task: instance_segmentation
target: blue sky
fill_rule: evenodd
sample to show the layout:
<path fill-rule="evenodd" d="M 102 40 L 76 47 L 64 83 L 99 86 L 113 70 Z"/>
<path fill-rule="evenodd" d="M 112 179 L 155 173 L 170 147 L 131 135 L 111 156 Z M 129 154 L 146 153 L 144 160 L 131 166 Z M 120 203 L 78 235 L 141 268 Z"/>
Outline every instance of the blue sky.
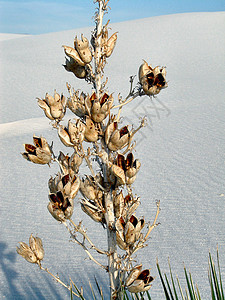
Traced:
<path fill-rule="evenodd" d="M 38 0 L 6 0 L 2 1 L 0 0 L 0 33 L 7 33 L 32 34 L 39 34 L 67 30 L 80 27 L 93 26 L 93 21 L 92 17 L 94 12 L 95 6 L 92 0 Z M 112 0 L 108 3 L 112 10 L 109 13 L 110 22 L 117 22 L 154 16 L 169 14 L 189 12 L 221 11 L 225 11 L 225 0 L 139 0 Z"/>

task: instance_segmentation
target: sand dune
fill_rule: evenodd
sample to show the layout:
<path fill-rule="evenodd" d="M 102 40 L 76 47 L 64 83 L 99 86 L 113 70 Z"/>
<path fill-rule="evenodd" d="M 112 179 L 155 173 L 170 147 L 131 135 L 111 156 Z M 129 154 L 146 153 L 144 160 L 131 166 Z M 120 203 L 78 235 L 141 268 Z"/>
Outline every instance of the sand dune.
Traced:
<path fill-rule="evenodd" d="M 141 161 L 142 167 L 135 183 L 135 193 L 140 196 L 142 204 L 137 212 L 138 216 L 145 215 L 146 220 L 153 220 L 155 212 L 155 199 L 161 199 L 160 225 L 153 233 L 148 248 L 143 249 L 136 259 L 146 267 L 152 268 L 152 275 L 158 277 L 155 264 L 157 256 L 162 269 L 168 272 L 167 260 L 169 256 L 175 274 L 183 274 L 183 262 L 192 272 L 193 280 L 197 282 L 203 299 L 209 299 L 208 273 L 208 249 L 215 253 L 217 243 L 220 251 L 223 279 L 225 275 L 225 216 L 225 186 L 224 182 L 225 158 L 225 109 L 224 92 L 225 37 L 224 32 L 225 13 L 195 13 L 171 15 L 126 22 L 111 25 L 113 31 L 119 31 L 117 46 L 105 70 L 109 80 L 109 91 L 126 96 L 129 86 L 129 76 L 136 74 L 143 58 L 154 66 L 159 65 L 167 66 L 169 87 L 162 91 L 158 99 L 151 100 L 146 97 L 134 101 L 126 108 L 123 122 L 137 124 L 140 116 L 147 115 L 148 125 L 137 137 L 137 150 L 135 154 Z M 6 40 L 1 42 L 1 84 L 0 89 L 1 119 L 0 123 L 1 183 L 0 299 L 71 299 L 64 290 L 34 266 L 25 262 L 15 253 L 18 241 L 28 242 L 30 233 L 38 234 L 43 240 L 45 251 L 44 265 L 67 283 L 70 275 L 78 285 L 86 286 L 89 280 L 93 283 L 95 274 L 106 293 L 108 282 L 104 271 L 96 270 L 91 261 L 84 260 L 85 256 L 79 247 L 69 242 L 64 228 L 55 222 L 46 209 L 48 201 L 48 178 L 57 172 L 57 167 L 37 166 L 22 159 L 23 143 L 32 141 L 33 133 L 45 136 L 49 142 L 57 140 L 57 133 L 50 127 L 41 110 L 36 103 L 36 97 L 44 97 L 46 92 L 53 94 L 55 89 L 60 93 L 67 95 L 66 82 L 70 82 L 75 87 L 90 93 L 90 87 L 84 82 L 65 72 L 62 66 L 64 62 L 63 44 L 72 45 L 74 36 L 82 32 L 89 37 L 91 28 Z M 96 244 L 100 245 L 106 234 L 99 225 L 85 217 L 76 201 L 74 218 L 77 223 L 82 218 Z M 157 277 L 150 292 L 153 300 L 164 299 L 160 282 Z M 59 142 L 54 142 L 54 149 L 57 153 L 61 149 Z M 65 153 L 70 150 L 64 148 Z"/>

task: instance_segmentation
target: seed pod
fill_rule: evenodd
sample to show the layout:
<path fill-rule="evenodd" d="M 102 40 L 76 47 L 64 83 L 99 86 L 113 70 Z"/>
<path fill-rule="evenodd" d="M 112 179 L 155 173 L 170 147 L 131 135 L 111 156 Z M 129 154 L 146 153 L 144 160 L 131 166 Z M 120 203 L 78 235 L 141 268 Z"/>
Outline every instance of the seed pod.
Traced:
<path fill-rule="evenodd" d="M 81 35 L 81 40 L 78 39 L 76 35 L 74 42 L 75 48 L 79 54 L 83 62 L 86 64 L 90 63 L 92 59 L 92 54 L 89 48 L 89 44 L 88 39 Z"/>
<path fill-rule="evenodd" d="M 142 269 L 142 264 L 135 266 L 131 271 L 125 282 L 126 286 L 129 286 L 136 278 L 137 280 L 137 278 L 140 273 Z"/>
<path fill-rule="evenodd" d="M 96 128 L 94 123 L 91 119 L 90 117 L 86 117 L 86 122 L 84 136 L 86 141 L 91 142 L 96 142 L 98 139 L 98 132 L 97 128 Z"/>
<path fill-rule="evenodd" d="M 117 39 L 117 32 L 115 33 L 108 39 L 107 43 L 107 47 L 106 56 L 107 58 L 110 57 L 115 47 Z"/>
<path fill-rule="evenodd" d="M 82 60 L 78 53 L 74 48 L 67 46 L 64 45 L 63 47 L 64 47 L 65 54 L 70 57 L 74 60 L 81 66 L 85 66 L 86 63 Z"/>
<path fill-rule="evenodd" d="M 75 73 L 73 74 L 78 78 L 82 79 L 86 77 L 87 73 L 85 67 L 86 66 L 82 66 L 77 63 L 74 59 L 70 58 L 70 60 L 66 59 L 66 63 L 67 64 L 63 65 L 65 69 L 69 72 Z"/>
<path fill-rule="evenodd" d="M 96 207 L 92 206 L 87 202 L 89 201 L 83 200 L 82 204 L 81 202 L 81 207 L 84 212 L 88 215 L 96 222 L 104 222 L 104 216 L 102 212 Z"/>

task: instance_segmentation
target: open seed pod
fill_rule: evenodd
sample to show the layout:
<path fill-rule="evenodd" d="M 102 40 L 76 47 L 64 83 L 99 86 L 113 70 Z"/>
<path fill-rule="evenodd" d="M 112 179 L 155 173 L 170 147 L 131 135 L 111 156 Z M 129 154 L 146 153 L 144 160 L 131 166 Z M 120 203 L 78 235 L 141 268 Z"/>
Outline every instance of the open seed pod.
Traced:
<path fill-rule="evenodd" d="M 152 67 L 148 65 L 146 61 L 144 61 L 144 63 L 140 66 L 139 71 L 139 79 L 142 86 L 143 90 L 147 95 L 152 96 L 157 95 L 160 91 L 168 86 L 165 78 L 166 76 L 166 70 L 164 67 L 158 68 L 160 67 L 156 67 L 153 69 Z"/>
<path fill-rule="evenodd" d="M 141 271 L 142 269 L 142 265 L 137 265 L 139 266 L 134 267 L 131 271 L 127 278 L 125 283 L 127 288 L 129 292 L 134 293 L 144 292 L 150 289 L 151 285 L 151 282 L 155 279 L 151 276 L 150 275 L 150 269 L 148 269 Z"/>
<path fill-rule="evenodd" d="M 97 206 L 102 207 L 103 192 L 100 189 L 97 184 L 97 182 L 101 184 L 102 184 L 102 179 L 99 173 L 94 178 L 91 176 L 86 176 L 86 178 L 84 179 L 82 178 L 80 182 L 80 190 L 84 197 L 96 203 Z"/>
<path fill-rule="evenodd" d="M 54 97 L 50 96 L 47 92 L 45 98 L 46 99 L 39 99 L 38 97 L 38 103 L 39 107 L 43 109 L 46 116 L 51 120 L 56 120 L 58 123 L 64 117 L 66 110 L 67 99 L 62 94 L 61 96 L 57 93 L 55 91 Z"/>
<path fill-rule="evenodd" d="M 89 142 L 96 142 L 98 139 L 98 130 L 95 125 L 94 123 L 88 115 L 86 118 L 85 130 L 84 135 L 86 141 Z"/>
<path fill-rule="evenodd" d="M 75 37 L 74 44 L 75 48 L 79 54 L 79 55 L 84 63 L 87 64 L 91 62 L 92 58 L 92 54 L 89 47 L 89 43 L 88 39 L 83 36 L 83 33 L 81 36 L 81 40 L 78 39 L 77 36 Z"/>
<path fill-rule="evenodd" d="M 57 220 L 61 222 L 63 222 L 71 217 L 73 213 L 74 204 L 73 199 L 67 197 L 63 195 L 64 194 L 60 191 L 57 191 L 59 192 L 49 194 L 49 199 L 50 201 L 47 207 L 52 216 Z"/>
<path fill-rule="evenodd" d="M 108 115 L 113 104 L 114 99 L 113 99 L 112 95 L 113 94 L 109 95 L 106 93 L 103 94 L 100 98 L 101 99 L 97 99 L 97 96 L 95 92 L 93 92 L 90 98 L 86 98 L 86 106 L 88 110 L 89 115 L 92 119 L 93 121 L 98 123 L 103 121 Z"/>
<path fill-rule="evenodd" d="M 58 135 L 63 144 L 68 147 L 72 147 L 75 145 L 82 143 L 82 142 L 84 139 L 85 126 L 84 125 L 81 121 L 80 119 L 77 119 L 76 123 L 71 122 L 69 119 L 68 124 L 68 126 L 67 127 L 61 126 L 59 126 L 58 131 Z"/>
<path fill-rule="evenodd" d="M 66 61 L 65 65 L 63 65 L 65 69 L 69 72 L 71 72 L 78 78 L 82 79 L 86 77 L 87 76 L 87 72 L 85 68 L 85 66 L 82 66 L 78 64 L 75 60 L 70 57 L 69 61 L 66 57 Z"/>
<path fill-rule="evenodd" d="M 107 47 L 106 56 L 107 58 L 110 57 L 115 47 L 117 39 L 117 32 L 115 33 L 108 39 L 107 43 Z"/>
<path fill-rule="evenodd" d="M 88 113 L 85 106 L 85 99 L 90 96 L 89 95 L 82 92 L 79 95 L 79 90 L 76 91 L 72 93 L 74 94 L 68 100 L 67 105 L 71 111 L 79 117 L 83 117 L 86 115 L 88 115 Z"/>
<path fill-rule="evenodd" d="M 47 142 L 45 138 L 41 137 L 33 136 L 33 139 L 34 145 L 28 144 L 24 144 L 24 147 L 26 152 L 22 153 L 22 156 L 27 160 L 37 164 L 49 164 L 51 161 L 52 157 L 52 153 L 50 147 Z"/>
<path fill-rule="evenodd" d="M 138 207 L 140 203 L 140 202 L 139 198 L 134 199 L 129 195 L 128 195 L 124 197 L 122 191 L 119 192 L 121 193 L 116 194 L 113 199 L 114 205 L 114 211 L 116 218 L 120 218 L 122 216 L 124 220 L 128 220 Z"/>
<path fill-rule="evenodd" d="M 129 219 L 125 220 L 122 216 L 118 219 L 117 220 L 115 226 L 116 227 L 117 241 L 119 247 L 124 250 L 130 248 L 128 247 L 132 247 L 135 242 L 140 238 L 140 233 L 143 228 L 145 223 L 143 219 L 138 220 L 133 214 Z"/>
<path fill-rule="evenodd" d="M 129 126 L 124 126 L 123 128 L 119 129 L 118 128 L 118 123 L 116 122 L 111 122 L 107 127 L 105 131 L 105 141 L 111 151 L 116 151 L 120 150 L 126 146 L 130 140 L 131 139 L 130 134 L 128 127 Z"/>
<path fill-rule="evenodd" d="M 104 223 L 104 215 L 102 211 L 97 207 L 89 202 L 88 200 L 84 199 L 83 199 L 81 203 L 81 206 L 82 210 L 96 222 L 99 222 Z"/>

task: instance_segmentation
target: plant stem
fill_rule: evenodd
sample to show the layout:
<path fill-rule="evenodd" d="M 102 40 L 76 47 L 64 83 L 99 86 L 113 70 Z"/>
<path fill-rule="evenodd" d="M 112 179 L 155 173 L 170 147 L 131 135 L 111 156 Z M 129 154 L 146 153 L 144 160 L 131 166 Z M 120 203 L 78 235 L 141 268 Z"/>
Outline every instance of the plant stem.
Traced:
<path fill-rule="evenodd" d="M 95 62 L 95 86 L 97 99 L 99 99 L 100 95 L 101 83 L 101 71 L 100 64 L 101 58 L 102 52 L 101 54 L 102 38 L 102 25 L 104 13 L 103 6 L 103 1 L 101 0 L 99 2 L 98 0 L 99 6 L 98 13 L 96 17 L 96 30 L 95 49 L 95 58 L 94 56 Z"/>

